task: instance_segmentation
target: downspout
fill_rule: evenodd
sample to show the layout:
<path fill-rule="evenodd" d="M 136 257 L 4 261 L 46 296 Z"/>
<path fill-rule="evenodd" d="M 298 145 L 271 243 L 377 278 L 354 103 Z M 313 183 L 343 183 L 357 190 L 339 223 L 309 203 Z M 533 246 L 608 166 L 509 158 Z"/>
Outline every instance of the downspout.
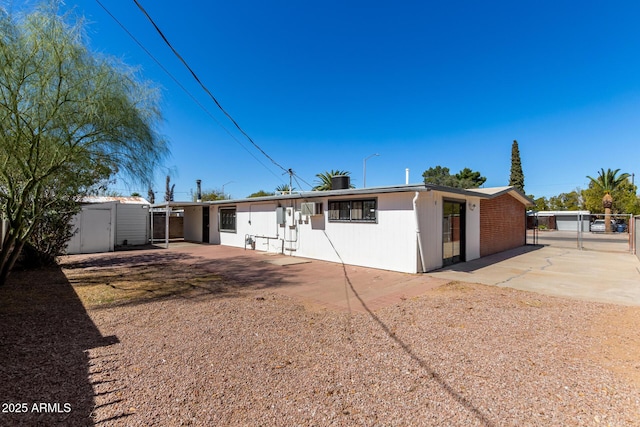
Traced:
<path fill-rule="evenodd" d="M 422 245 L 420 228 L 418 211 L 417 208 L 417 201 L 419 194 L 416 190 L 413 200 L 413 210 L 415 215 L 416 229 L 416 234 L 418 245 L 419 258 L 420 258 L 422 273 L 425 273 L 425 265 L 424 254 Z"/>

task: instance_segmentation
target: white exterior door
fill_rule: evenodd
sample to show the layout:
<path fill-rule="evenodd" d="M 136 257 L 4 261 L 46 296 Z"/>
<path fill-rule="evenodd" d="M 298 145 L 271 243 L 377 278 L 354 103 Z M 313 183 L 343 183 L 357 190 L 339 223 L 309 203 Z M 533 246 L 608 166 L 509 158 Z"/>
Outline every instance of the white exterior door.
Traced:
<path fill-rule="evenodd" d="M 106 252 L 110 251 L 110 240 L 112 223 L 111 222 L 111 210 L 96 209 L 94 210 L 86 210 L 82 212 L 80 228 L 80 253 L 93 253 Z"/>

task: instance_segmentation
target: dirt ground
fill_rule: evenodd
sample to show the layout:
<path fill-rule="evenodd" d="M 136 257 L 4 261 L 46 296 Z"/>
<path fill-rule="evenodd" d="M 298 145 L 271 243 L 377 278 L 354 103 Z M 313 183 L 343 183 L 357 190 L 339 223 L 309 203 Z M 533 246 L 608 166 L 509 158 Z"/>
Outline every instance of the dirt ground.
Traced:
<path fill-rule="evenodd" d="M 589 357 L 612 371 L 621 378 L 626 379 L 640 388 L 640 307 L 612 306 L 592 321 L 591 325 L 593 337 L 597 338 L 601 345 L 593 348 Z"/>
<path fill-rule="evenodd" d="M 99 414 L 100 383 L 87 384 L 87 366 L 91 369 L 92 361 L 87 349 L 101 347 L 107 348 L 119 338 L 103 335 L 92 319 L 93 314 L 144 303 L 153 312 L 152 306 L 175 299 L 192 299 L 203 295 L 207 297 L 264 299 L 262 290 L 251 286 L 250 281 L 177 265 L 147 263 L 134 266 L 111 265 L 87 266 L 80 263 L 65 263 L 65 268 L 13 273 L 8 285 L 0 288 L 0 375 L 0 394 L 9 400 L 29 387 L 23 378 L 26 372 L 38 387 L 32 394 L 32 401 L 57 402 L 74 402 L 74 412 L 65 414 L 63 405 L 57 407 L 60 425 L 83 425 L 86 420 Z M 621 381 L 635 388 L 640 387 L 640 308 L 607 304 L 597 304 L 596 314 L 578 327 L 571 326 L 571 333 L 580 333 L 593 344 L 586 352 L 574 356 L 606 369 Z M 535 294 L 496 287 L 455 282 L 442 286 L 419 297 L 436 300 L 444 296 L 463 305 L 468 305 L 477 298 L 478 304 L 506 298 L 521 305 L 534 308 L 540 312 L 550 308 L 546 297 L 536 298 Z M 117 425 L 122 414 L 101 418 Z M 71 391 L 64 383 L 76 380 L 80 385 Z M 111 381 L 107 371 L 97 383 Z M 13 415 L 12 424 L 19 425 L 22 418 Z M 573 304 L 568 300 L 556 299 L 567 305 Z M 3 346 L 11 351 L 1 351 Z"/>
<path fill-rule="evenodd" d="M 65 270 L 65 274 L 73 286 L 84 306 L 87 310 L 131 303 L 135 301 L 141 301 L 204 292 L 224 293 L 239 292 L 241 288 L 228 277 L 223 277 L 217 274 L 195 269 L 170 268 L 165 265 L 146 264 L 132 267 L 121 268 L 117 267 L 96 269 L 72 268 Z M 591 319 L 585 331 L 601 345 L 591 347 L 591 353 L 584 356 L 609 369 L 621 378 L 640 387 L 640 319 L 640 307 L 633 307 L 604 304 L 600 315 Z M 487 286 L 477 286 L 482 292 L 499 293 L 500 289 Z M 530 293 L 522 292 L 525 296 Z"/>

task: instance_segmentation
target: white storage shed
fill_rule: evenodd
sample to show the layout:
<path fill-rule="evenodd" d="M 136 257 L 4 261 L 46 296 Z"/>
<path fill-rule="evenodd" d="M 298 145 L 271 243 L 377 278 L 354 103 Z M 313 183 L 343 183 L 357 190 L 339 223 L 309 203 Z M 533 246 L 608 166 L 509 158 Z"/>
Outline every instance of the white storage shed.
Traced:
<path fill-rule="evenodd" d="M 117 246 L 142 245 L 149 243 L 149 202 L 141 197 L 90 197 L 83 200 L 82 211 L 73 218 L 74 235 L 69 241 L 67 248 L 67 254 L 92 253 L 114 251 Z"/>

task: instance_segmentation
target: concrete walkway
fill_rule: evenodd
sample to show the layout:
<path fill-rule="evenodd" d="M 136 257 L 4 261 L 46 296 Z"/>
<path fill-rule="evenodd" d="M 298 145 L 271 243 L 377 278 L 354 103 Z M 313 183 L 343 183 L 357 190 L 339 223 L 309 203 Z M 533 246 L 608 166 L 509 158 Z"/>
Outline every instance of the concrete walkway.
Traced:
<path fill-rule="evenodd" d="M 552 295 L 591 301 L 640 306 L 640 262 L 636 256 L 629 253 L 621 253 L 581 250 L 548 246 L 528 246 L 428 273 L 430 277 L 506 287 Z"/>

